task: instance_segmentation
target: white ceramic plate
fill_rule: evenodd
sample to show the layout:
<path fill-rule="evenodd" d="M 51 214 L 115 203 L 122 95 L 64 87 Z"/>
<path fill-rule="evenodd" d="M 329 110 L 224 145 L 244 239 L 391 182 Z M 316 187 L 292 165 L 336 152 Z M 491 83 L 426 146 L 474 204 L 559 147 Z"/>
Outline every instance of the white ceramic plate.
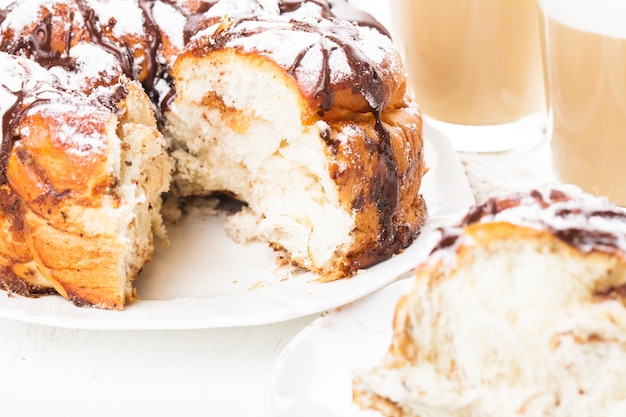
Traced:
<path fill-rule="evenodd" d="M 8 295 L 0 291 L 0 317 L 62 327 L 97 329 L 175 329 L 206 328 L 266 324 L 282 321 L 324 311 L 358 299 L 386 285 L 411 271 L 434 242 L 434 228 L 468 208 L 474 202 L 464 172 L 457 155 L 447 139 L 433 128 L 425 126 L 425 155 L 430 171 L 425 175 L 422 190 L 429 209 L 429 218 L 419 238 L 401 254 L 375 266 L 359 272 L 354 278 L 327 283 L 315 282 L 316 275 L 309 273 L 286 277 L 286 271 L 276 268 L 274 253 L 263 243 L 237 244 L 226 235 L 222 217 L 191 217 L 168 231 L 171 244 L 168 249 L 157 247 L 153 262 L 146 267 L 136 282 L 140 300 L 132 303 L 122 312 L 77 307 L 58 296 L 50 296 L 34 299 Z"/>
<path fill-rule="evenodd" d="M 276 361 L 270 378 L 270 398 L 271 416 L 276 417 L 376 417 L 382 415 L 376 412 L 360 410 L 352 401 L 352 378 L 355 371 L 370 369 L 382 359 L 390 344 L 393 330 L 392 321 L 397 301 L 402 294 L 408 291 L 413 280 L 409 278 L 391 284 L 359 301 L 336 309 L 323 315 L 302 330 L 289 342 Z"/>

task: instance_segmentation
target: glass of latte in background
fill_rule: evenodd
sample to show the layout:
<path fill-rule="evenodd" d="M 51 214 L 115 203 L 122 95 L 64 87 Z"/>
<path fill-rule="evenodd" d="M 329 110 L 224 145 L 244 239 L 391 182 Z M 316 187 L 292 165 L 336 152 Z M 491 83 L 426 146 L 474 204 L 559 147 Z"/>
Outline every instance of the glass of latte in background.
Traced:
<path fill-rule="evenodd" d="M 417 100 L 423 112 L 435 126 L 444 132 L 459 150 L 488 151 L 507 150 L 543 137 L 545 124 L 545 101 L 538 19 L 536 0 L 390 0 L 394 39 L 401 47 Z"/>
<path fill-rule="evenodd" d="M 578 185 L 587 191 L 605 195 L 620 205 L 626 205 L 626 0 L 538 0 L 543 23 L 543 37 L 549 101 L 548 129 L 551 140 L 553 167 L 558 180 Z"/>

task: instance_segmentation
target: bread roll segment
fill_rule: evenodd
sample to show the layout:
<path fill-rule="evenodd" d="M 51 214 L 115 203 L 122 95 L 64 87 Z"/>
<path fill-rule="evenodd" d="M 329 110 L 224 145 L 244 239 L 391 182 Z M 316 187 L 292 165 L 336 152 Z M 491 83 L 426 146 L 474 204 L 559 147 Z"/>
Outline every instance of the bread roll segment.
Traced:
<path fill-rule="evenodd" d="M 421 118 L 417 106 L 411 101 L 398 57 L 381 49 L 380 61 L 356 61 L 361 65 L 369 65 L 369 79 L 351 69 L 359 42 L 366 43 L 353 24 L 332 21 L 332 29 L 338 34 L 331 38 L 313 24 L 331 25 L 322 17 L 293 22 L 273 15 L 235 20 L 225 19 L 195 36 L 175 63 L 172 73 L 177 94 L 166 114 L 167 135 L 173 138 L 173 155 L 178 164 L 173 187 L 182 196 L 227 191 L 248 204 L 245 214 L 231 220 L 256 223 L 255 236 L 238 236 L 240 240 L 258 238 L 285 252 L 290 262 L 319 274 L 322 280 L 341 278 L 388 257 L 412 242 L 425 218 L 424 205 L 418 187 L 425 168 L 422 155 Z M 377 32 L 378 44 L 389 47 L 390 40 Z M 284 44 L 279 48 L 274 45 L 282 39 Z M 299 62 L 313 60 L 306 66 Z M 234 227 L 237 231 L 250 228 Z"/>
<path fill-rule="evenodd" d="M 0 221 L 3 225 L 3 243 L 0 247 L 0 283 L 7 291 L 24 295 L 35 295 L 57 292 L 79 305 L 88 305 L 111 309 L 121 309 L 127 301 L 137 298 L 132 283 L 144 264 L 152 256 L 154 232 L 164 237 L 164 230 L 160 215 L 161 194 L 168 189 L 172 164 L 164 149 L 164 141 L 156 126 L 150 104 L 141 87 L 128 79 L 115 86 L 112 92 L 114 108 L 109 108 L 78 92 L 69 92 L 61 87 L 56 78 L 32 61 L 2 53 L 0 57 L 0 75 L 6 92 L 2 101 L 3 125 L 3 147 L 9 151 L 7 161 L 3 164 L 2 199 Z"/>
<path fill-rule="evenodd" d="M 413 416 L 619 416 L 626 412 L 626 369 L 619 364 L 626 362 L 626 216 L 623 209 L 571 186 L 561 186 L 492 199 L 470 211 L 460 224 L 442 229 L 442 238 L 427 261 L 418 268 L 413 286 L 398 302 L 393 324 L 393 340 L 385 357 L 373 369 L 356 371 L 353 387 L 354 399 L 362 408 L 379 410 L 386 416 L 404 417 Z"/>

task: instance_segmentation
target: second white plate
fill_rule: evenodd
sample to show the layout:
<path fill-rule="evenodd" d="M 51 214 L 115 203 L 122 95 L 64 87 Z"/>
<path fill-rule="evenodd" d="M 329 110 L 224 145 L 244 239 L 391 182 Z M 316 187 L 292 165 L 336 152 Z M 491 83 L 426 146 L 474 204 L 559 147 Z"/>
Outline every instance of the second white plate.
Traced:
<path fill-rule="evenodd" d="M 315 320 L 296 335 L 281 353 L 272 371 L 270 382 L 270 415 L 277 417 L 382 417 L 378 412 L 361 410 L 352 400 L 352 376 L 357 371 L 370 369 L 382 359 L 390 344 L 393 332 L 392 323 L 397 301 L 402 294 L 408 291 L 414 279 L 409 278 L 394 283 L 359 301 L 329 312 Z"/>

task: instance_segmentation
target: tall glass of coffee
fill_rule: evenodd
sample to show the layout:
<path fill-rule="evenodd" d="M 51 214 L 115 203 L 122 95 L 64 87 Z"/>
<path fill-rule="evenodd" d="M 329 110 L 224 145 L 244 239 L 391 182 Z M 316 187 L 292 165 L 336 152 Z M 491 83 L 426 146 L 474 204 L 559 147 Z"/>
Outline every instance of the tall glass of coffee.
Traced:
<path fill-rule="evenodd" d="M 576 184 L 588 191 L 605 195 L 618 204 L 626 205 L 626 2 L 622 0 L 538 0 L 543 24 L 543 40 L 548 88 L 549 105 L 548 120 L 555 174 L 561 181 Z"/>
<path fill-rule="evenodd" d="M 482 141 L 489 150 L 503 150 L 529 142 L 524 126 L 534 130 L 530 134 L 540 135 L 545 122 L 545 98 L 536 0 L 390 0 L 393 38 L 401 46 L 415 94 L 424 114 L 439 126 L 463 150 L 479 150 L 472 147 Z M 533 115 L 541 126 L 519 124 L 517 129 L 493 129 L 497 127 L 508 126 Z M 468 129 L 469 126 L 493 127 L 490 129 Z"/>

